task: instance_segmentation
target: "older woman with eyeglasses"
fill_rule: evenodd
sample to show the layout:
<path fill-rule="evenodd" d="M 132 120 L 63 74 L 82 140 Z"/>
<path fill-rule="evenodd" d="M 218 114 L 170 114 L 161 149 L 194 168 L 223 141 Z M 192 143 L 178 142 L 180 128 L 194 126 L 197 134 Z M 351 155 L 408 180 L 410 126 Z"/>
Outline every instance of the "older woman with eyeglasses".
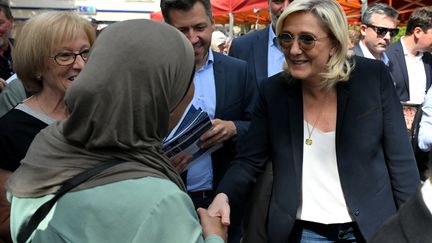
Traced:
<path fill-rule="evenodd" d="M 70 12 L 49 12 L 34 17 L 26 22 L 16 39 L 13 55 L 14 70 L 22 81 L 27 91 L 33 95 L 18 105 L 0 118 L 0 174 L 1 184 L 0 194 L 4 193 L 4 182 L 10 173 L 20 166 L 20 161 L 25 155 L 30 144 L 37 133 L 49 124 L 67 117 L 69 113 L 63 101 L 66 90 L 83 68 L 89 54 L 91 46 L 96 38 L 90 23 L 76 13 Z M 1 203 L 6 207 L 1 209 L 0 221 L 8 222 L 9 212 L 7 203 Z"/>
<path fill-rule="evenodd" d="M 229 205 L 235 210 L 244 203 L 258 175 L 264 170 L 266 161 L 273 161 L 273 184 L 267 222 L 268 242 L 363 242 L 371 237 L 381 224 L 397 210 L 416 190 L 419 180 L 416 164 L 408 138 L 400 104 L 386 66 L 379 61 L 352 56 L 346 48 L 348 41 L 346 16 L 338 3 L 332 0 L 296 0 L 289 5 L 277 22 L 276 32 L 286 60 L 284 71 L 262 82 L 260 96 L 245 144 L 220 183 L 218 194 L 208 210 L 213 215 L 220 215 L 224 224 L 229 224 Z"/>

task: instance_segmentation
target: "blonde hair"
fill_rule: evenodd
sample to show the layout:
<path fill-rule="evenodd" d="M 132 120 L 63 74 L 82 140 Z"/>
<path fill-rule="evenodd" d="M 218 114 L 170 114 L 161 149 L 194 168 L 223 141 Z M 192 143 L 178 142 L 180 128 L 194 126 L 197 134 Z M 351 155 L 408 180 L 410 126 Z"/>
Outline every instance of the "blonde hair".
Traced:
<path fill-rule="evenodd" d="M 336 45 L 336 51 L 329 59 L 327 66 L 327 72 L 322 73 L 323 81 L 323 86 L 330 88 L 340 81 L 347 81 L 351 72 L 354 67 L 354 59 L 352 58 L 353 54 L 347 50 L 348 40 L 348 26 L 345 14 L 338 2 L 331 0 L 295 0 L 290 4 L 280 16 L 276 26 L 276 35 L 280 34 L 286 19 L 290 14 L 301 12 L 311 13 L 321 20 L 322 26 L 329 36 L 329 37 Z M 285 63 L 284 71 L 289 74 L 288 66 Z"/>
<path fill-rule="evenodd" d="M 53 11 L 43 13 L 32 18 L 26 22 L 16 39 L 12 56 L 14 70 L 23 83 L 29 93 L 37 93 L 44 87 L 40 76 L 45 69 L 48 63 L 48 59 L 53 53 L 56 48 L 64 42 L 70 41 L 76 39 L 84 31 L 91 46 L 96 38 L 96 33 L 88 21 L 74 12 L 66 11 Z"/>

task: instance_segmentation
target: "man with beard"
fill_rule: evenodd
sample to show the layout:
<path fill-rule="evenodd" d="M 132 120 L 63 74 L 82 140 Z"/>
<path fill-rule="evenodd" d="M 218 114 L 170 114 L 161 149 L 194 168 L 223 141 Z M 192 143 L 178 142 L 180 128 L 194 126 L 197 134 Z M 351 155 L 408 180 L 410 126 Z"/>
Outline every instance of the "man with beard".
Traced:
<path fill-rule="evenodd" d="M 8 3 L 4 1 L 0 1 L 0 92 L 3 88 L 7 84 L 3 81 L 7 79 L 13 74 L 12 66 L 12 62 L 11 53 L 12 45 L 9 39 L 10 34 L 13 24 L 13 17 Z"/>
<path fill-rule="evenodd" d="M 209 156 L 205 156 L 189 167 L 183 177 L 190 196 L 196 208 L 201 207 L 207 208 L 213 200 L 213 193 L 226 170 L 249 126 L 252 110 L 257 92 L 256 82 L 253 75 L 249 74 L 246 62 L 210 50 L 212 33 L 214 29 L 214 22 L 209 0 L 162 0 L 160 5 L 165 22 L 175 27 L 185 35 L 193 46 L 195 54 L 195 75 L 194 79 L 195 93 L 192 102 L 193 106 L 207 112 L 212 120 L 213 127 L 201 137 L 203 147 L 210 147 L 219 143 L 223 143 L 223 147 Z M 234 231 L 230 226 L 229 233 L 229 242 L 238 242 L 240 238 L 239 230 Z M 179 164 L 189 163 L 188 159 L 179 160 L 175 158 L 172 162 L 176 168 L 180 168 Z M 233 225 L 239 225 L 240 218 L 233 220 Z"/>
<path fill-rule="evenodd" d="M 284 57 L 279 45 L 277 42 L 275 32 L 275 26 L 278 18 L 289 4 L 291 0 L 270 0 L 268 1 L 271 20 L 271 25 L 267 26 L 265 29 L 253 32 L 237 38 L 233 39 L 228 55 L 247 61 L 250 69 L 255 75 L 258 84 L 265 78 L 272 76 L 282 71 L 284 61 Z"/>
<path fill-rule="evenodd" d="M 378 3 L 369 7 L 362 16 L 362 23 L 360 30 L 361 38 L 359 42 L 354 48 L 355 54 L 359 56 L 363 56 L 367 58 L 382 60 L 388 66 L 388 58 L 384 52 L 391 43 L 392 38 L 398 34 L 399 30 L 397 27 L 397 22 L 398 14 L 397 10 L 383 3 Z"/>

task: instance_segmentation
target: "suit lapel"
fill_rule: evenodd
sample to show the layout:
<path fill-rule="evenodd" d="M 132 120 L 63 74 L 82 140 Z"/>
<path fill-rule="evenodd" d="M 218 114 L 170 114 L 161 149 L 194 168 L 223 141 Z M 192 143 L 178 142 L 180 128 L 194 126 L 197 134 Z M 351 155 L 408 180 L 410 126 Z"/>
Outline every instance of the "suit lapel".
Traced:
<path fill-rule="evenodd" d="M 397 43 L 398 47 L 399 48 L 395 49 L 396 59 L 399 65 L 399 67 L 398 67 L 402 74 L 403 80 L 406 87 L 406 89 L 408 92 L 408 98 L 409 96 L 409 81 L 407 68 L 405 60 L 405 56 L 403 50 L 402 44 L 400 39 Z"/>
<path fill-rule="evenodd" d="M 431 85 L 431 78 L 432 67 L 431 69 L 432 63 L 432 55 L 427 54 L 429 53 L 424 53 L 422 60 L 423 60 L 426 76 L 426 92 L 428 91 Z"/>
<path fill-rule="evenodd" d="M 289 87 L 287 105 L 288 109 L 287 113 L 289 122 L 289 132 L 291 139 L 292 143 L 292 147 L 291 151 L 293 154 L 295 168 L 297 177 L 301 179 L 302 173 L 303 149 L 304 134 L 303 136 L 304 127 L 303 129 L 304 124 L 303 109 L 303 103 L 301 85 L 301 81 L 296 80 L 294 85 Z"/>
<path fill-rule="evenodd" d="M 337 150 L 340 139 L 342 126 L 345 113 L 346 109 L 349 99 L 349 81 L 347 82 L 339 82 L 337 85 L 337 108 L 336 129 L 336 150 Z"/>
<path fill-rule="evenodd" d="M 215 87 L 216 97 L 216 101 L 215 118 L 223 117 L 221 113 L 223 109 L 224 105 L 224 98 L 226 82 L 228 79 L 228 77 L 224 77 L 227 75 L 224 70 L 222 61 L 220 59 L 219 53 L 213 52 L 214 58 L 213 69 L 214 73 Z"/>
<path fill-rule="evenodd" d="M 269 28 L 271 27 L 267 27 L 256 39 L 253 49 L 254 53 L 253 52 L 255 63 L 255 70 L 258 84 L 262 80 L 266 78 L 267 78 L 268 68 L 268 42 Z"/>

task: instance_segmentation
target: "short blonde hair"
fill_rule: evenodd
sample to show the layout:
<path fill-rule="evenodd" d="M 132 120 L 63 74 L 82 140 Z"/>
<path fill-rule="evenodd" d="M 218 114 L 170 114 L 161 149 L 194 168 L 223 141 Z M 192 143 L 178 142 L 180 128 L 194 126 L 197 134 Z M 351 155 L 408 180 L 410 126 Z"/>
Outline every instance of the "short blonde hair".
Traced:
<path fill-rule="evenodd" d="M 76 39 L 82 32 L 83 30 L 89 41 L 91 46 L 96 38 L 96 33 L 88 21 L 74 12 L 68 11 L 53 11 L 40 14 L 27 21 L 22 28 L 15 41 L 14 50 L 12 54 L 14 70 L 22 81 L 26 89 L 30 93 L 37 93 L 43 88 L 43 84 L 39 77 L 46 68 L 48 63 L 48 59 L 54 50 L 59 47 L 62 43 Z"/>
<path fill-rule="evenodd" d="M 311 13 L 321 20 L 322 26 L 329 36 L 329 37 L 336 45 L 336 51 L 330 58 L 327 64 L 327 72 L 323 73 L 322 75 L 324 79 L 322 85 L 329 88 L 334 86 L 338 81 L 347 81 L 351 72 L 354 67 L 354 61 L 352 57 L 352 52 L 349 52 L 347 48 L 348 42 L 348 26 L 346 17 L 340 5 L 336 1 L 330 0 L 294 0 L 284 11 L 279 18 L 276 27 L 276 34 L 279 35 L 282 29 L 286 18 L 291 14 L 300 12 Z M 287 65 L 284 69 L 286 73 L 290 74 Z"/>

